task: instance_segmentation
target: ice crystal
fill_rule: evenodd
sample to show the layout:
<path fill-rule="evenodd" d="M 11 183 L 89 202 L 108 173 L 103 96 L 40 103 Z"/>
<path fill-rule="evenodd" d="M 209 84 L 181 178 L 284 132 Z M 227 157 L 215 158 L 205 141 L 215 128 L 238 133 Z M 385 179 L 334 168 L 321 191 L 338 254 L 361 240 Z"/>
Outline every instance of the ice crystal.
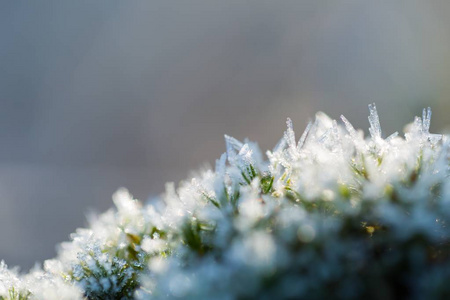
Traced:
<path fill-rule="evenodd" d="M 370 104 L 369 107 L 370 114 L 368 118 L 369 120 L 370 126 L 369 131 L 373 140 L 380 140 L 381 138 L 381 133 L 382 135 L 380 123 L 377 111 L 375 104 Z"/>
<path fill-rule="evenodd" d="M 363 131 L 357 129 L 342 115 L 342 125 L 322 113 L 317 113 L 314 121 L 309 123 L 300 138 L 296 139 L 292 121 L 287 119 L 287 129 L 277 146 L 264 158 L 256 144 L 246 140 L 242 142 L 225 135 L 226 151 L 216 162 L 215 170 L 207 170 L 179 185 L 167 184 L 165 193 L 156 201 L 143 205 L 122 188 L 113 197 L 116 208 L 89 218 L 90 226 L 71 235 L 71 241 L 60 244 L 57 258 L 44 262 L 44 270 L 37 269 L 24 277 L 0 264 L 0 299 L 58 299 L 77 299 L 84 297 L 91 299 L 233 299 L 256 298 L 261 299 L 314 298 L 348 299 L 359 298 L 379 299 L 392 298 L 442 299 L 450 295 L 449 267 L 450 221 L 450 143 L 447 136 L 430 133 L 431 109 L 426 109 L 407 126 L 404 138 L 396 132 L 383 139 L 376 106 L 369 105 L 369 137 L 364 138 Z"/>

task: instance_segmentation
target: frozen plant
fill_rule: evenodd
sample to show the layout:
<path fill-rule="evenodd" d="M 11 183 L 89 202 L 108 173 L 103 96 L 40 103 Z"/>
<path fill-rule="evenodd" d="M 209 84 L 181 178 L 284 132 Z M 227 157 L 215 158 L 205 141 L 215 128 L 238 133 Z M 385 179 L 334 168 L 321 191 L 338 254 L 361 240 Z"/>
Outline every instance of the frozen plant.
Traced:
<path fill-rule="evenodd" d="M 232 299 L 255 298 L 259 299 L 320 298 L 343 299 L 363 298 L 374 299 L 441 299 L 450 297 L 450 173 L 449 140 L 447 136 L 430 133 L 431 110 L 427 109 L 405 128 L 404 138 L 396 132 L 386 137 L 382 131 L 375 105 L 369 105 L 369 134 L 367 138 L 342 115 L 342 124 L 319 112 L 297 141 L 292 121 L 288 119 L 286 132 L 275 148 L 263 155 L 255 143 L 225 136 L 226 152 L 218 159 L 214 170 L 204 170 L 190 180 L 181 182 L 178 186 L 167 184 L 166 191 L 159 199 L 143 205 L 122 188 L 112 197 L 117 208 L 89 218 L 90 228 L 79 229 L 71 236 L 72 240 L 61 244 L 57 257 L 44 263 L 44 270 L 37 269 L 22 277 L 0 265 L 0 299 L 56 299 L 55 290 L 63 292 L 67 299 Z"/>
<path fill-rule="evenodd" d="M 0 261 L 0 300 L 7 300 L 5 299 L 18 300 L 26 299 L 30 294 L 22 280 L 18 278 L 17 269 L 8 270 L 7 266 L 4 261 Z"/>

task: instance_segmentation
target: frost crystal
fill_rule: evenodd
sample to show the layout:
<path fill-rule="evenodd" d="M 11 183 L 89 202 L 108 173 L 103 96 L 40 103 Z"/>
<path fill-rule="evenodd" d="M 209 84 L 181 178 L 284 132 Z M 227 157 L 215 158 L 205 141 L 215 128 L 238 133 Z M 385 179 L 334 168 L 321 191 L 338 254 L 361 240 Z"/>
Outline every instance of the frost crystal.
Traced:
<path fill-rule="evenodd" d="M 430 133 L 431 109 L 427 109 L 406 128 L 404 139 L 397 132 L 383 139 L 376 107 L 373 103 L 369 108 L 370 138 L 364 138 L 363 131 L 355 129 L 345 117 L 341 116 L 343 125 L 319 112 L 297 142 L 291 120 L 287 119 L 287 129 L 279 143 L 264 159 L 256 144 L 249 141 L 242 142 L 225 135 L 226 151 L 216 162 L 215 170 L 207 170 L 177 186 L 167 183 L 165 195 L 144 206 L 124 189 L 119 190 L 113 198 L 116 209 L 89 218 L 90 228 L 80 229 L 71 235 L 72 241 L 60 244 L 57 258 L 44 262 L 44 271 L 38 268 L 23 277 L 0 263 L 0 299 L 200 299 L 286 299 L 290 298 L 373 299 L 442 299 L 450 296 L 450 228 L 450 139 L 446 136 Z"/>
<path fill-rule="evenodd" d="M 369 120 L 370 126 L 369 131 L 372 137 L 372 139 L 377 140 L 381 139 L 381 128 L 377 111 L 375 104 L 370 104 L 369 107 L 370 114 L 368 118 Z"/>

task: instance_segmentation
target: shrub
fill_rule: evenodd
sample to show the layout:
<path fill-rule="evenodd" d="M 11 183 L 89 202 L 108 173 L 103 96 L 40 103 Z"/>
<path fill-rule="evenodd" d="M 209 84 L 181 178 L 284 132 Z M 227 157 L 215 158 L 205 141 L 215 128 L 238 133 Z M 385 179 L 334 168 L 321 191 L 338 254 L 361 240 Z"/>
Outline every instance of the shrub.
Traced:
<path fill-rule="evenodd" d="M 450 297 L 450 238 L 448 224 L 450 220 L 449 138 L 429 132 L 431 112 L 428 108 L 407 127 L 404 138 L 395 133 L 383 139 L 375 106 L 370 104 L 370 135 L 367 139 L 342 116 L 343 126 L 319 112 L 297 142 L 291 120 L 287 120 L 287 130 L 278 145 L 264 158 L 257 145 L 249 141 L 241 142 L 225 135 L 227 150 L 216 163 L 215 170 L 202 171 L 190 181 L 181 182 L 177 189 L 172 183 L 167 185 L 165 194 L 156 201 L 143 205 L 122 188 L 112 197 L 117 208 L 90 218 L 89 229 L 78 229 L 71 237 L 73 241 L 60 244 L 57 258 L 44 262 L 44 270 L 36 270 L 25 276 L 19 276 L 2 264 L 0 268 L 0 299 L 63 299 L 54 291 L 63 291 L 67 299 L 169 299 L 173 298 L 196 299 L 263 299 L 316 298 L 347 299 L 355 298 L 382 299 L 404 298 L 433 299 Z"/>

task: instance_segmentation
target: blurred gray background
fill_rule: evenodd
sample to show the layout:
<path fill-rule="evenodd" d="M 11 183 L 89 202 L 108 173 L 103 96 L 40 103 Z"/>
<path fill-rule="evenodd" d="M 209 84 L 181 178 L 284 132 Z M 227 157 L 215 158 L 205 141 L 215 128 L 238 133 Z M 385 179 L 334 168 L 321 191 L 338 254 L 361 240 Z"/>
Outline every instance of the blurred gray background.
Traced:
<path fill-rule="evenodd" d="M 223 134 L 256 140 L 264 149 L 271 148 L 283 134 L 286 117 L 291 117 L 299 134 L 316 111 L 321 110 L 336 118 L 343 114 L 358 127 L 367 128 L 367 104 L 376 101 L 385 135 L 398 131 L 427 105 L 434 109 L 432 126 L 435 132 L 444 130 L 450 111 L 450 1 L 211 1 L 78 1 L 0 1 L 0 259 L 27 270 L 34 262 L 54 257 L 56 243 L 67 240 L 76 227 L 85 226 L 85 213 L 91 210 L 101 212 L 112 206 L 111 196 L 118 187 L 125 186 L 138 198 L 145 201 L 160 194 L 166 181 L 178 181 L 188 176 L 190 171 L 215 160 L 224 150 Z"/>

